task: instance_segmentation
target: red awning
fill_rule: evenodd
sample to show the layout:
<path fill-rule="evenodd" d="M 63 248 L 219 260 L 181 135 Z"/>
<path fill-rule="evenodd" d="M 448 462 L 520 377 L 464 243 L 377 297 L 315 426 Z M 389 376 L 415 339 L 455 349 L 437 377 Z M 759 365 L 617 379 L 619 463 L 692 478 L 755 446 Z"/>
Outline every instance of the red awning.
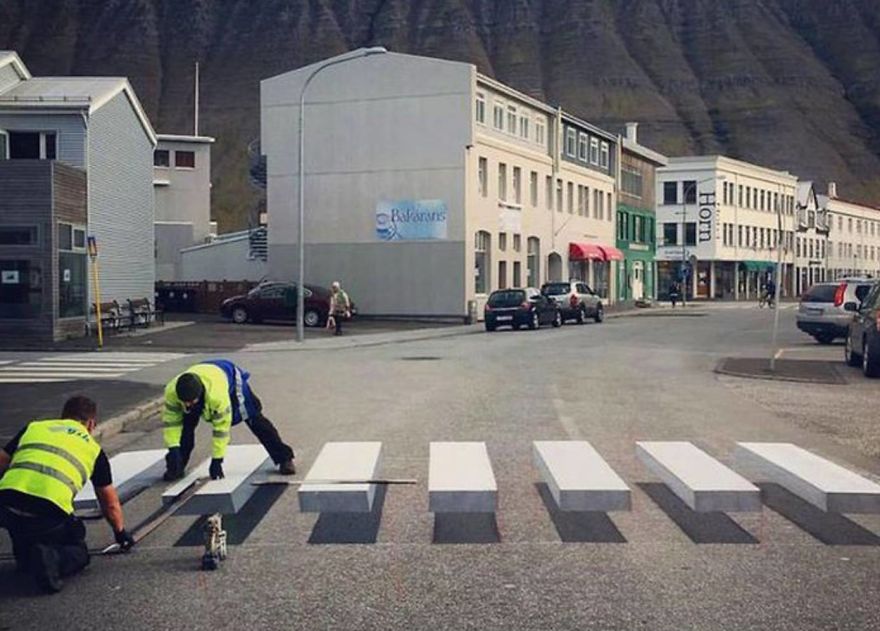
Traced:
<path fill-rule="evenodd" d="M 606 261 L 610 261 L 614 260 L 619 261 L 625 260 L 622 251 L 612 246 L 603 245 L 599 247 L 604 251 Z"/>
<path fill-rule="evenodd" d="M 599 245 L 594 244 L 574 243 L 570 243 L 569 248 L 569 260 L 594 260 L 601 261 L 605 260 L 605 253 Z"/>
<path fill-rule="evenodd" d="M 588 243 L 570 243 L 569 250 L 569 259 L 574 260 L 619 261 L 624 259 L 623 253 L 617 248 L 612 246 Z"/>

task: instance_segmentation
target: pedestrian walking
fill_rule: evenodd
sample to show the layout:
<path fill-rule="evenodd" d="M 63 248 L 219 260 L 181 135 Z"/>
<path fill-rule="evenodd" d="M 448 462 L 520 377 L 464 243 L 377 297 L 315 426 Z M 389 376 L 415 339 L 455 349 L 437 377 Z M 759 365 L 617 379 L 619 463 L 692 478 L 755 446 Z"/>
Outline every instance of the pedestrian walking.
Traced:
<path fill-rule="evenodd" d="M 283 442 L 272 422 L 263 415 L 261 402 L 248 384 L 249 374 L 231 361 L 219 359 L 206 361 L 195 365 L 169 382 L 165 389 L 165 406 L 163 414 L 164 441 L 167 448 L 165 481 L 170 481 L 182 478 L 194 447 L 195 430 L 200 419 L 213 425 L 212 459 L 209 469 L 211 480 L 224 478 L 222 465 L 230 438 L 231 427 L 244 422 L 258 439 L 278 467 L 281 474 L 290 475 L 295 473 L 293 449 Z"/>
<path fill-rule="evenodd" d="M 351 303 L 347 294 L 341 287 L 339 281 L 334 281 L 331 285 L 330 308 L 329 307 L 328 326 L 331 318 L 335 329 L 335 335 L 342 335 L 343 331 L 342 326 L 343 321 L 351 318 Z"/>
<path fill-rule="evenodd" d="M 671 303 L 672 308 L 675 308 L 680 296 L 680 292 L 679 285 L 676 281 L 673 281 L 670 286 L 669 291 L 669 296 Z"/>
<path fill-rule="evenodd" d="M 124 553 L 136 543 L 124 526 L 123 514 L 117 491 L 112 483 L 112 473 L 108 458 L 92 434 L 97 422 L 97 406 L 90 398 L 76 395 L 66 401 L 60 419 L 33 421 L 16 434 L 0 452 L 0 526 L 9 531 L 18 572 L 30 574 L 40 588 L 48 593 L 58 592 L 63 588 L 62 578 L 77 574 L 90 563 L 88 548 L 85 541 L 86 529 L 82 521 L 74 515 L 73 499 L 88 481 L 92 482 L 102 513 L 113 530 L 116 541 Z"/>

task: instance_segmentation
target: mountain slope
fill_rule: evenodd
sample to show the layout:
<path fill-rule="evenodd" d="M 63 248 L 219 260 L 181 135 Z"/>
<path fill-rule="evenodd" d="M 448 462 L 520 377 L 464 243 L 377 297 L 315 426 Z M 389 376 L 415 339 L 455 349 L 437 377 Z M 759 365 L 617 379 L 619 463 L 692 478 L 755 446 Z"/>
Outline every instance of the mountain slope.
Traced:
<path fill-rule="evenodd" d="M 627 120 L 640 120 L 641 141 L 671 155 L 718 152 L 789 171 L 819 181 L 838 180 L 843 195 L 880 204 L 880 3 L 868 0 L 445 0 L 47 0 L 0 0 L 0 48 L 17 49 L 35 74 L 113 74 L 129 76 L 157 129 L 165 133 L 191 132 L 193 63 L 199 60 L 202 70 L 202 132 L 216 136 L 214 180 L 215 212 L 225 230 L 245 225 L 258 197 L 247 181 L 247 147 L 259 134 L 258 80 L 355 47 L 382 44 L 392 50 L 474 62 L 480 70 L 540 99 L 559 104 L 582 117 L 614 130 Z"/>

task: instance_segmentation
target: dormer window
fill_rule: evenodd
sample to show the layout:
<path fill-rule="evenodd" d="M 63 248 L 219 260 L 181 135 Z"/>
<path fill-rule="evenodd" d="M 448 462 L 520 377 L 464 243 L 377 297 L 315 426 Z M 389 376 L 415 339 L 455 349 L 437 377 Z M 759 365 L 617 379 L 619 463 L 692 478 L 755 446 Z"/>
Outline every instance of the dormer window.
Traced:
<path fill-rule="evenodd" d="M 52 160 L 56 159 L 57 153 L 57 137 L 55 132 L 30 132 L 8 131 L 8 159 Z"/>

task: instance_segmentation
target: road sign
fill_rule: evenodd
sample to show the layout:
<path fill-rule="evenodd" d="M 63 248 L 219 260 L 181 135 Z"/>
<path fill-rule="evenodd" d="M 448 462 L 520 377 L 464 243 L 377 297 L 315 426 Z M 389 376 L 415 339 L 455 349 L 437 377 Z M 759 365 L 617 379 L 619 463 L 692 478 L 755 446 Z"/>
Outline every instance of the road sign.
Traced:
<path fill-rule="evenodd" d="M 87 247 L 88 255 L 92 258 L 96 258 L 98 254 L 97 243 L 95 236 L 87 236 Z"/>

